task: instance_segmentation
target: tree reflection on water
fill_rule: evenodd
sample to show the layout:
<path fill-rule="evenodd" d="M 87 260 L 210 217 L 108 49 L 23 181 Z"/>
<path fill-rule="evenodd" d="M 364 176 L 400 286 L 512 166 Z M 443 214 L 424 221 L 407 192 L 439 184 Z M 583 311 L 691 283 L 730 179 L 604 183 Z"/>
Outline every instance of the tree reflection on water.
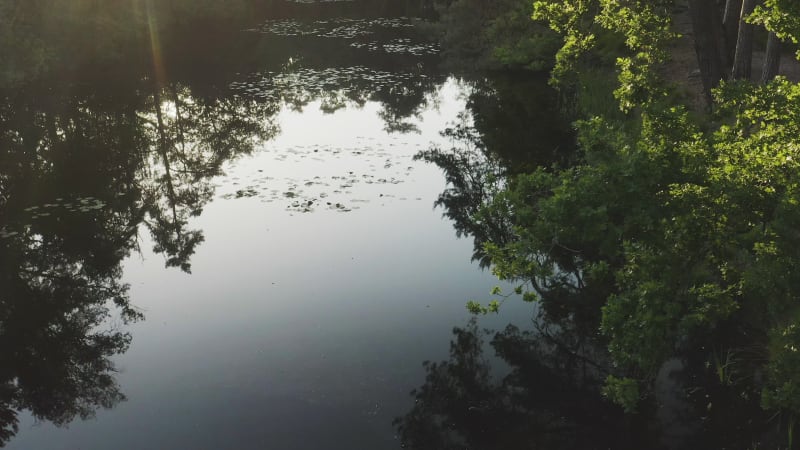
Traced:
<path fill-rule="evenodd" d="M 424 74 L 419 58 L 377 58 L 366 50 L 354 52 L 347 41 L 323 46 L 240 31 L 258 8 L 242 2 L 218 15 L 213 4 L 187 13 L 180 2 L 152 5 L 150 20 L 145 20 L 141 3 L 127 14 L 122 6 L 103 6 L 88 16 L 83 2 L 68 10 L 56 1 L 48 14 L 39 14 L 50 2 L 20 4 L 12 24 L 7 14 L 0 17 L 0 53 L 10 58 L 0 75 L 0 446 L 17 434 L 18 414 L 27 409 L 35 419 L 65 425 L 77 418 L 91 418 L 99 408 L 112 408 L 126 398 L 115 377 L 114 357 L 126 351 L 132 339 L 125 324 L 143 318 L 128 295 L 128 286 L 122 282 L 122 262 L 140 247 L 140 232 L 148 232 L 156 252 L 164 255 L 166 265 L 190 272 L 192 256 L 205 237 L 191 222 L 215 196 L 214 178 L 223 175 L 223 165 L 251 152 L 277 134 L 276 114 L 287 106 L 300 110 L 318 99 L 329 113 L 345 105 L 360 106 L 368 100 L 380 102 L 387 130 L 411 131 L 406 120 L 418 113 L 442 79 Z M 380 84 L 378 79 L 343 77 L 322 89 L 290 74 L 308 66 L 323 70 L 332 65 L 373 65 L 372 72 L 403 73 L 395 85 Z M 265 75 L 295 79 L 294 83 L 263 87 L 257 96 L 233 89 L 230 84 Z M 90 52 L 82 50 L 98 33 L 105 39 Z M 271 12 L 306 9 L 281 3 Z M 286 64 L 302 52 L 303 67 Z M 162 65 L 153 66 L 153 50 L 159 53 Z M 157 50 L 153 36 L 141 31 L 160 32 Z M 0 13 L 15 5 L 0 0 Z"/>

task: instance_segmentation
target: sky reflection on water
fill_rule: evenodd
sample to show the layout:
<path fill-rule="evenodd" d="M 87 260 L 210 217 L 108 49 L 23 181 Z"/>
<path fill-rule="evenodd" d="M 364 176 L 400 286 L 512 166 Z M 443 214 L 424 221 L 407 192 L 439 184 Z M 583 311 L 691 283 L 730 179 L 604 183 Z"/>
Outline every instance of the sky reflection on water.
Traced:
<path fill-rule="evenodd" d="M 142 310 L 147 319 L 129 326 L 134 338 L 130 350 L 116 358 L 120 372 L 118 380 L 129 400 L 110 410 L 99 411 L 97 418 L 62 429 L 23 418 L 19 433 L 8 448 L 80 448 L 84 449 L 129 448 L 399 448 L 390 421 L 410 407 L 409 391 L 420 382 L 423 372 L 420 361 L 445 357 L 450 327 L 466 321 L 465 301 L 486 298 L 496 279 L 470 262 L 471 240 L 455 238 L 452 226 L 431 203 L 445 186 L 439 169 L 411 158 L 420 148 L 443 139 L 438 133 L 465 107 L 461 85 L 451 80 L 438 91 L 436 100 L 415 121 L 420 133 L 391 134 L 384 131 L 376 103 L 325 114 L 313 102 L 300 111 L 283 110 L 276 121 L 282 132 L 258 150 L 224 167 L 225 175 L 216 179 L 217 196 L 189 225 L 203 230 L 205 240 L 192 258 L 192 275 L 163 268 L 163 256 L 152 253 L 148 236 L 140 236 L 143 255 L 134 254 L 124 265 L 124 281 L 131 283 L 131 303 Z M 485 322 L 502 325 L 512 319 L 524 324 L 532 311 L 515 301 L 498 317 Z M 365 183 L 365 177 L 343 189 L 339 183 L 351 173 L 400 181 L 396 183 Z M 343 203 L 350 211 L 321 206 L 304 213 L 291 204 L 314 197 L 315 205 Z M 257 193 L 251 196 L 225 196 L 249 186 Z M 375 151 L 371 159 L 350 150 L 366 146 Z M 304 186 L 316 176 L 329 185 Z M 292 186 L 304 191 L 296 197 L 285 196 Z"/>

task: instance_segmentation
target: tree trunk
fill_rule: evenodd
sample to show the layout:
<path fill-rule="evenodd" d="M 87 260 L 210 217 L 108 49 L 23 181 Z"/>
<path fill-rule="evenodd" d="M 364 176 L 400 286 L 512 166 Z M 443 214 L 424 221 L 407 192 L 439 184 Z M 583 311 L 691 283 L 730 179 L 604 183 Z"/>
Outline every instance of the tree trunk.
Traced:
<path fill-rule="evenodd" d="M 722 71 L 723 75 L 729 70 L 732 65 L 733 57 L 733 53 L 729 54 L 727 50 L 728 42 L 721 12 L 721 5 L 717 4 L 712 7 L 711 16 L 710 20 L 712 29 L 711 30 L 713 36 L 716 42 L 716 47 L 722 67 Z"/>
<path fill-rule="evenodd" d="M 689 0 L 689 13 L 691 18 L 694 37 L 695 49 L 704 89 L 706 100 L 710 103 L 711 98 L 710 93 L 723 77 L 722 51 L 719 47 L 719 41 L 713 30 L 721 28 L 714 26 L 714 21 L 720 22 L 714 0 Z"/>
<path fill-rule="evenodd" d="M 739 20 L 742 6 L 742 0 L 726 0 L 723 18 L 723 24 L 725 35 L 725 42 L 726 40 L 725 50 L 729 60 L 733 60 L 735 52 L 739 24 Z"/>
<path fill-rule="evenodd" d="M 782 46 L 780 40 L 774 32 L 770 32 L 768 37 L 764 61 L 761 79 L 761 83 L 766 83 L 772 80 L 778 73 L 780 66 L 781 50 Z"/>
<path fill-rule="evenodd" d="M 744 21 L 754 10 L 758 0 L 743 0 L 739 23 L 739 27 L 733 68 L 731 76 L 734 79 L 750 79 L 752 70 L 753 26 Z"/>

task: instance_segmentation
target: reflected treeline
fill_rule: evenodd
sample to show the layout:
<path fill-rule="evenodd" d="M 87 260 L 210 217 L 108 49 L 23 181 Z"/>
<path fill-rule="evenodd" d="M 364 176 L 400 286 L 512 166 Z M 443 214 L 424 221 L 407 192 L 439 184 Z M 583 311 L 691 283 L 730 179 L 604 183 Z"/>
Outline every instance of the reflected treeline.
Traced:
<path fill-rule="evenodd" d="M 458 120 L 441 133 L 453 142 L 449 148 L 435 147 L 420 153 L 416 157 L 436 165 L 444 172 L 448 185 L 435 202 L 435 206 L 442 208 L 443 214 L 451 220 L 458 235 L 470 237 L 474 240 L 473 260 L 487 268 L 491 262 L 483 247 L 487 243 L 505 244 L 511 235 L 511 222 L 507 216 L 492 214 L 484 208 L 504 187 L 513 174 L 525 172 L 537 167 L 566 166 L 574 157 L 574 138 L 569 122 L 557 112 L 557 98 L 548 86 L 546 77 L 533 76 L 529 73 L 508 73 L 464 81 L 468 93 L 467 110 L 458 116 Z"/>
<path fill-rule="evenodd" d="M 394 423 L 403 447 L 410 449 L 437 449 L 508 450 L 538 448 L 573 450 L 602 449 L 672 449 L 787 448 L 778 429 L 781 421 L 766 416 L 759 406 L 757 397 L 726 384 L 711 367 L 696 367 L 690 354 L 682 361 L 674 360 L 663 368 L 657 377 L 655 401 L 644 405 L 637 415 L 630 415 L 601 395 L 601 387 L 611 367 L 604 346 L 595 335 L 586 335 L 539 319 L 534 330 L 524 331 L 512 325 L 497 333 L 479 329 L 477 320 L 473 319 L 464 327 L 454 328 L 449 360 L 423 363 L 426 373 L 424 385 L 411 392 L 415 405 Z M 489 346 L 484 340 L 491 335 Z"/>
<path fill-rule="evenodd" d="M 0 444 L 16 432 L 16 410 L 30 409 L 37 418 L 63 424 L 77 417 L 88 417 L 97 407 L 110 407 L 124 398 L 113 378 L 114 367 L 108 358 L 128 348 L 129 336 L 112 326 L 108 319 L 108 305 L 113 302 L 121 309 L 123 320 L 139 316 L 128 300 L 126 286 L 120 282 L 120 262 L 130 247 L 140 215 L 129 198 L 107 194 L 110 187 L 132 185 L 135 176 L 126 160 L 120 160 L 114 150 L 134 136 L 114 134 L 115 128 L 131 117 L 122 111 L 98 113 L 53 95 L 39 98 L 39 103 L 22 94 L 4 100 L 0 117 L 0 168 L 0 218 L 3 234 L 0 238 L 0 397 Z"/>
<path fill-rule="evenodd" d="M 426 374 L 425 384 L 411 393 L 416 403 L 408 413 L 395 421 L 403 446 L 410 449 L 466 449 L 485 450 L 545 448 L 550 449 L 627 449 L 654 448 L 651 436 L 641 423 L 626 420 L 621 410 L 605 400 L 599 393 L 605 371 L 596 360 L 597 356 L 584 337 L 556 330 L 541 329 L 536 332 L 523 331 L 511 325 L 491 338 L 490 347 L 505 367 L 497 371 L 499 364 L 483 353 L 488 349 L 484 342 L 490 331 L 480 330 L 474 318 L 466 327 L 453 329 L 449 361 L 424 363 Z"/>
<path fill-rule="evenodd" d="M 346 106 L 362 106 L 368 101 L 380 103 L 382 109 L 380 115 L 388 132 L 403 132 L 416 131 L 409 119 L 417 117 L 430 101 L 430 96 L 445 79 L 445 74 L 439 71 L 439 58 L 433 48 L 430 34 L 419 27 L 420 19 L 408 17 L 350 18 L 317 18 L 309 13 L 296 18 L 268 21 L 247 31 L 260 38 L 259 45 L 267 68 L 232 84 L 242 95 L 285 102 L 300 110 L 312 101 L 320 101 L 323 111 L 333 112 Z"/>
<path fill-rule="evenodd" d="M 212 199 L 214 192 L 210 179 L 221 174 L 221 165 L 239 155 L 250 153 L 256 144 L 272 137 L 277 130 L 270 120 L 277 111 L 277 106 L 227 97 L 211 98 L 195 97 L 188 87 L 171 85 L 164 89 L 154 86 L 151 98 L 154 113 L 140 118 L 150 143 L 144 156 L 151 160 L 142 167 L 147 174 L 141 187 L 143 208 L 147 212 L 144 221 L 156 244 L 155 251 L 167 255 L 167 266 L 176 266 L 188 272 L 190 267 L 189 258 L 203 239 L 202 230 L 188 230 L 189 219 L 200 214 L 204 206 Z"/>
<path fill-rule="evenodd" d="M 438 70 L 438 54 L 428 52 L 418 53 L 416 47 L 432 45 L 430 31 L 416 25 L 431 15 L 430 3 L 426 1 L 355 0 L 330 2 L 233 0 L 224 2 L 177 0 L 133 0 L 129 2 L 98 2 L 87 0 L 42 0 L 34 2 L 0 0 L 0 58 L 4 63 L 0 70 L 0 90 L 11 90 L 36 83 L 40 86 L 104 82 L 111 78 L 136 82 L 146 79 L 180 80 L 195 87 L 224 90 L 210 95 L 228 95 L 228 85 L 244 87 L 243 96 L 268 102 L 286 102 L 299 109 L 312 101 L 320 100 L 325 111 L 332 112 L 347 105 L 362 105 L 367 101 L 380 102 L 387 132 L 415 131 L 408 118 L 418 115 L 444 77 Z M 268 24 L 277 22 L 313 29 L 328 27 L 336 32 L 323 37 L 270 32 Z M 399 28 L 392 20 L 403 20 L 405 25 Z"/>
<path fill-rule="evenodd" d="M 4 98 L 0 111 L 0 274 L 0 401 L 3 442 L 12 436 L 16 428 L 16 411 L 27 409 L 37 418 L 62 425 L 77 417 L 90 417 L 97 408 L 109 408 L 125 398 L 114 380 L 114 366 L 110 358 L 126 349 L 130 340 L 120 325 L 140 316 L 127 295 L 127 286 L 121 282 L 123 259 L 138 247 L 139 230 L 143 226 L 151 233 L 156 251 L 165 254 L 168 265 L 190 270 L 190 259 L 202 237 L 202 231 L 190 229 L 189 217 L 198 215 L 212 196 L 211 177 L 220 174 L 222 163 L 252 150 L 254 144 L 275 134 L 269 119 L 275 107 L 241 100 L 194 96 L 190 87 L 177 83 L 151 89 L 129 85 L 122 96 L 72 90 L 35 92 L 21 91 Z M 115 304 L 117 314 L 108 308 Z"/>

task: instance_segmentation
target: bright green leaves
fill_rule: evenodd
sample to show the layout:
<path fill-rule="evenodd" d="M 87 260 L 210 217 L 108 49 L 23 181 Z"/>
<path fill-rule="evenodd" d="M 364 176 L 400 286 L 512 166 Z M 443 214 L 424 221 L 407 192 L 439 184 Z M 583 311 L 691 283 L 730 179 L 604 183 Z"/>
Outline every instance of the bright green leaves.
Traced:
<path fill-rule="evenodd" d="M 608 376 L 603 391 L 603 395 L 621 406 L 628 413 L 635 413 L 640 399 L 639 387 L 636 380 L 626 378 L 619 378 L 612 376 Z"/>
<path fill-rule="evenodd" d="M 565 35 L 573 34 L 578 32 L 586 27 L 587 23 L 593 20 L 589 12 L 596 8 L 596 0 L 577 0 L 568 2 L 560 1 L 535 1 L 533 5 L 534 6 L 533 19 L 547 22 L 552 29 L 560 34 Z"/>
<path fill-rule="evenodd" d="M 757 7 L 749 19 L 750 23 L 762 24 L 769 30 L 774 32 L 783 40 L 787 40 L 797 44 L 800 37 L 800 3 L 795 0 L 765 0 L 763 5 Z"/>
<path fill-rule="evenodd" d="M 668 86 L 659 78 L 658 67 L 669 59 L 668 48 L 674 36 L 665 2 L 605 0 L 575 1 L 536 1 L 534 18 L 545 21 L 565 39 L 552 77 L 563 87 L 574 87 L 576 71 L 587 70 L 585 57 L 609 33 L 626 44 L 617 59 L 618 79 L 613 94 L 627 117 L 592 117 L 575 123 L 581 163 L 561 170 L 543 168 L 515 178 L 487 209 L 510 219 L 515 233 L 513 241 L 485 245 L 498 278 L 530 282 L 533 289 L 522 297 L 538 302 L 545 318 L 601 330 L 613 362 L 624 377 L 608 377 L 604 394 L 630 411 L 646 396 L 661 365 L 677 354 L 703 346 L 731 351 L 752 335 L 734 337 L 735 344 L 718 340 L 723 330 L 756 330 L 770 339 L 763 387 L 765 407 L 789 409 L 800 415 L 800 386 L 795 381 L 800 373 L 800 305 L 800 85 L 779 77 L 762 87 L 743 82 L 724 84 L 714 92 L 717 117 L 697 119 L 672 102 Z M 752 17 L 787 39 L 800 37 L 800 5 L 789 0 L 768 0 Z M 491 310 L 474 305 L 477 311 Z"/>
<path fill-rule="evenodd" d="M 498 313 L 502 302 L 496 300 L 492 300 L 485 306 L 475 301 L 469 301 L 466 306 L 468 311 L 473 314 L 481 314 L 485 315 L 489 313 Z"/>
<path fill-rule="evenodd" d="M 660 64 L 667 60 L 666 45 L 677 36 L 671 29 L 670 18 L 656 2 L 608 0 L 590 1 L 535 1 L 533 19 L 547 22 L 551 28 L 563 36 L 564 44 L 556 55 L 556 62 L 552 76 L 555 85 L 569 87 L 574 86 L 576 72 L 580 70 L 579 63 L 582 56 L 594 48 L 599 34 L 610 34 L 622 37 L 629 54 L 617 58 L 619 85 L 614 93 L 622 110 L 626 112 L 664 98 L 667 93 L 659 80 L 656 70 Z"/>
<path fill-rule="evenodd" d="M 596 9 L 596 0 L 577 0 L 568 2 L 562 1 L 534 1 L 533 19 L 546 22 L 551 28 L 563 37 L 563 44 L 556 54 L 556 62 L 552 72 L 552 82 L 558 85 L 568 85 L 574 82 L 574 74 L 581 56 L 591 49 L 595 43 L 595 36 L 593 32 L 594 21 L 592 11 Z"/>
<path fill-rule="evenodd" d="M 618 0 L 600 0 L 601 8 L 595 20 L 606 29 L 622 33 L 625 37 L 626 44 L 629 49 L 638 53 L 642 53 L 642 57 L 652 64 L 662 62 L 667 59 L 666 48 L 670 41 L 676 37 L 675 33 L 670 31 L 670 18 L 668 14 L 656 11 L 656 6 L 651 2 L 622 2 Z"/>
<path fill-rule="evenodd" d="M 485 307 L 479 302 L 472 300 L 466 303 L 466 309 L 472 314 L 481 314 L 485 315 L 489 313 L 497 313 L 499 310 L 504 300 L 512 294 L 504 295 L 500 286 L 494 286 L 489 295 L 502 297 L 502 300 L 492 299 Z"/>
<path fill-rule="evenodd" d="M 643 106 L 665 97 L 666 93 L 661 86 L 655 71 L 658 65 L 666 61 L 668 56 L 666 50 L 667 44 L 677 35 L 670 31 L 670 19 L 668 15 L 658 14 L 650 2 L 621 2 L 617 0 L 601 0 L 601 9 L 595 20 L 605 28 L 624 35 L 626 46 L 633 55 L 618 58 L 617 63 L 619 74 L 619 86 L 614 92 L 622 110 L 627 112 L 639 106 Z"/>
<path fill-rule="evenodd" d="M 494 286 L 490 292 L 490 295 L 500 297 L 499 299 L 494 299 L 488 302 L 485 306 L 479 302 L 472 300 L 466 303 L 466 307 L 469 312 L 476 315 L 480 314 L 485 315 L 489 313 L 498 313 L 500 308 L 505 300 L 513 295 L 522 295 L 524 301 L 529 302 L 535 300 L 535 294 L 525 291 L 524 285 L 519 285 L 514 288 L 513 293 L 504 294 L 500 286 Z"/>
<path fill-rule="evenodd" d="M 562 84 L 573 77 L 572 73 L 576 70 L 575 65 L 580 56 L 593 47 L 595 40 L 594 35 L 590 34 L 583 35 L 579 34 L 573 34 L 565 37 L 563 45 L 560 50 L 556 53 L 556 62 L 552 72 L 552 79 L 557 85 Z"/>

